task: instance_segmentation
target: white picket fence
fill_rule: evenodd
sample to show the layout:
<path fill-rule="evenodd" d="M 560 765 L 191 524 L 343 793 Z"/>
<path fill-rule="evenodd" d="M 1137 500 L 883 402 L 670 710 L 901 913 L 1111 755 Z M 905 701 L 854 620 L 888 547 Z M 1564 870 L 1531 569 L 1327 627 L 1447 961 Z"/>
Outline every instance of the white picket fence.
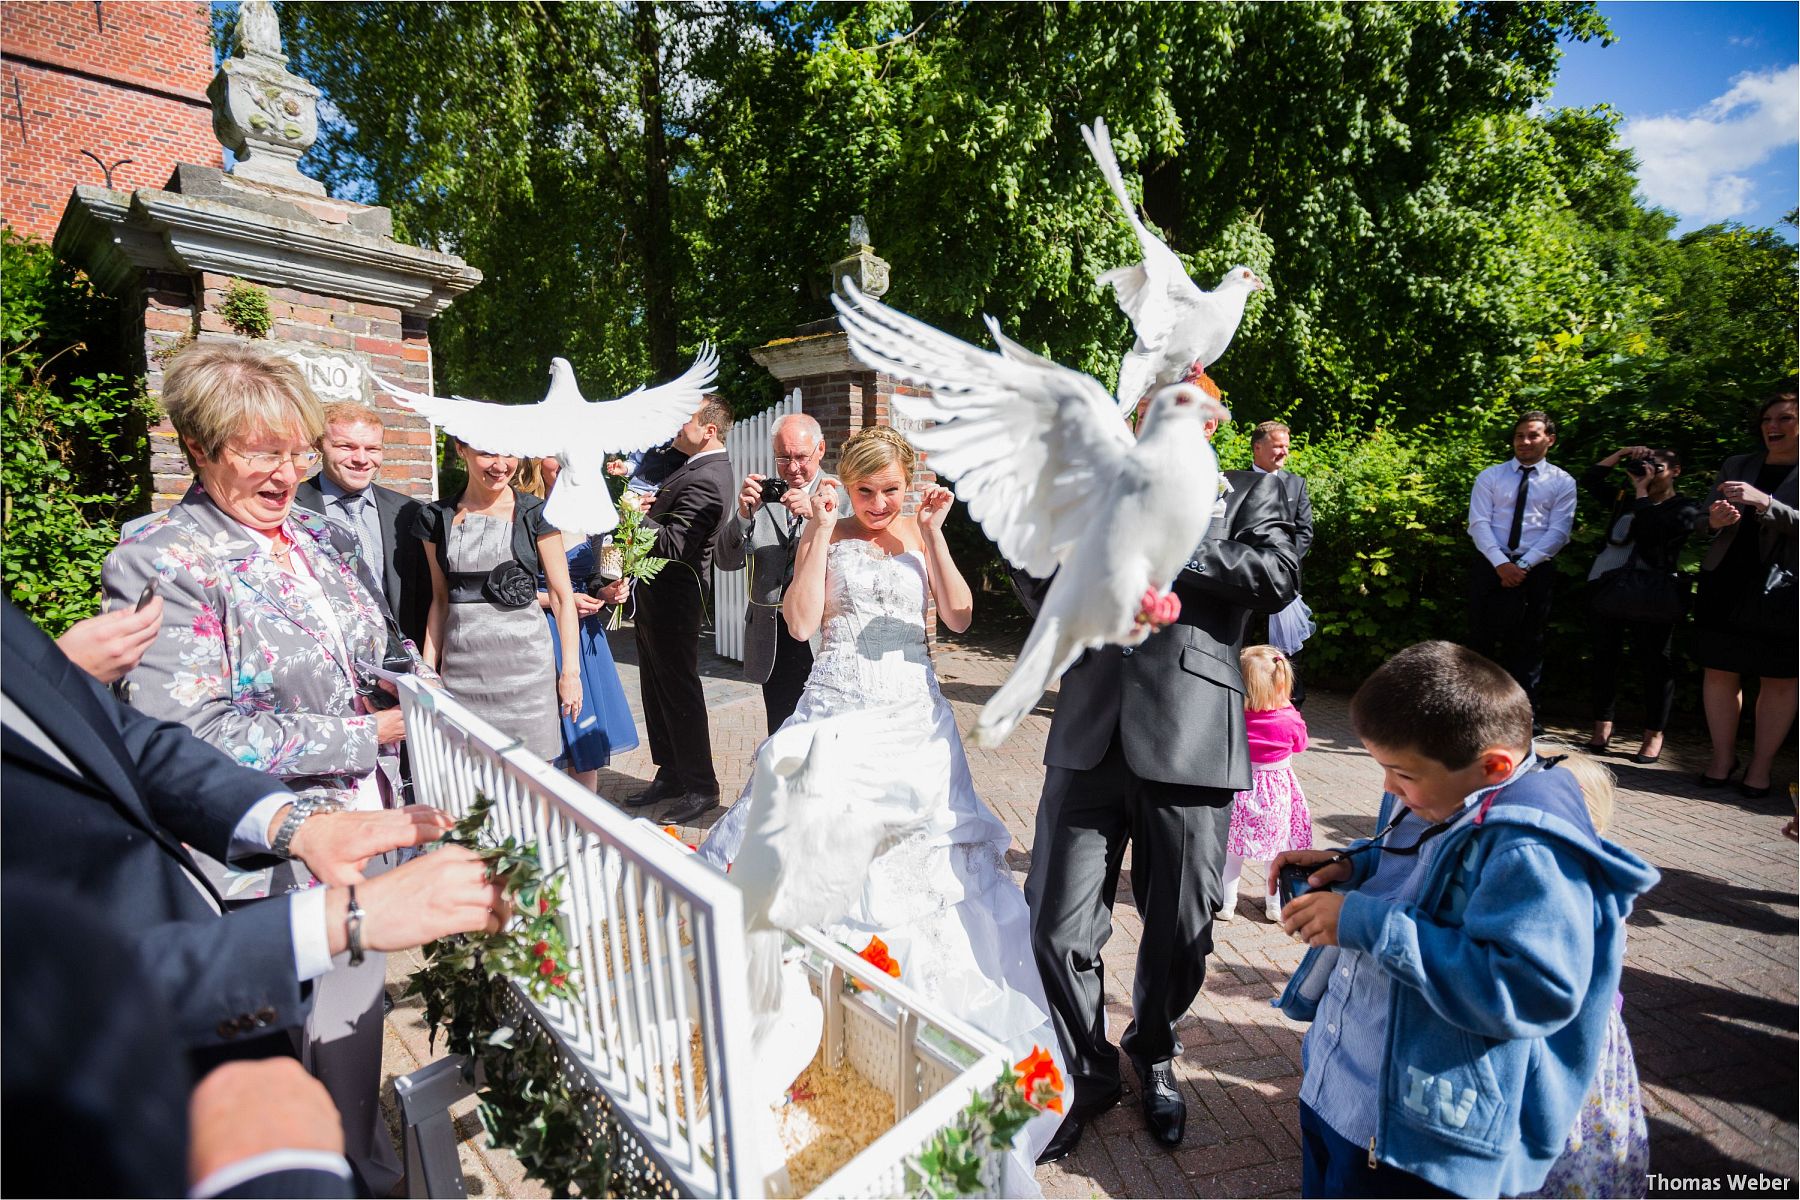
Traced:
<path fill-rule="evenodd" d="M 637 1153 L 682 1196 L 763 1196 L 772 1163 L 765 1154 L 766 1114 L 758 1114 L 750 1087 L 753 1065 L 741 893 L 727 879 L 649 822 L 631 819 L 447 696 L 407 679 L 399 685 L 417 799 L 461 818 L 481 795 L 491 799 L 493 832 L 535 844 L 545 871 L 566 871 L 562 912 L 579 999 L 538 1004 L 514 987 L 514 998 L 554 1036 L 566 1070 L 583 1073 L 601 1090 Z M 826 1012 L 822 1059 L 833 1069 L 845 1063 L 893 1098 L 896 1124 L 813 1191 L 820 1196 L 893 1196 L 906 1191 L 906 1161 L 955 1118 L 975 1090 L 992 1086 L 1007 1058 L 1002 1046 L 817 932 L 794 933 Z M 982 1191 L 992 1195 L 1000 1183 L 1001 1152 L 984 1154 Z"/>
<path fill-rule="evenodd" d="M 733 468 L 734 480 L 740 481 L 752 471 L 769 477 L 775 474 L 771 437 L 775 423 L 788 414 L 801 412 L 801 391 L 797 387 L 790 395 L 769 408 L 746 419 L 735 421 L 726 438 L 726 446 Z M 747 587 L 748 572 L 744 570 L 729 572 L 714 569 L 715 648 L 719 656 L 741 662 L 744 656 L 744 618 L 748 603 Z M 736 519 L 729 512 L 726 520 Z"/>

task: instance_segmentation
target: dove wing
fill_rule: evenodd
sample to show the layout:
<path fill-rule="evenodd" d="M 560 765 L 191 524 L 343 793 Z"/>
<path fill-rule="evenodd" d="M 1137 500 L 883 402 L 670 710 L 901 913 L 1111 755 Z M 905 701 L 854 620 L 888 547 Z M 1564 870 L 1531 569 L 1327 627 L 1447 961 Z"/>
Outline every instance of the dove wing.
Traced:
<path fill-rule="evenodd" d="M 676 379 L 654 387 L 640 388 L 614 401 L 589 404 L 577 418 L 573 437 L 606 453 L 629 453 L 663 444 L 697 411 L 716 378 L 718 363 L 716 349 L 705 344 L 688 370 Z"/>
<path fill-rule="evenodd" d="M 870 366 L 932 389 L 929 397 L 894 397 L 894 405 L 904 416 L 938 423 L 909 437 L 929 456 L 932 469 L 956 481 L 956 493 L 1008 560 L 1036 577 L 1050 576 L 1105 502 L 1102 497 L 1135 444 L 1105 389 L 1091 378 L 1039 356 L 1004 337 L 989 319 L 1002 354 L 982 350 L 851 290 L 852 302 L 833 296 L 854 354 Z"/>
<path fill-rule="evenodd" d="M 467 444 L 489 453 L 525 457 L 539 457 L 561 453 L 567 433 L 568 419 L 566 411 L 559 411 L 560 406 L 546 404 L 510 405 L 456 397 L 438 397 L 408 389 L 375 376 L 381 390 Z"/>
<path fill-rule="evenodd" d="M 1202 298 L 1203 292 L 1192 282 L 1179 258 L 1141 221 L 1125 185 L 1103 117 L 1095 120 L 1093 127 L 1081 127 L 1085 142 L 1114 194 L 1143 251 L 1141 263 L 1105 272 L 1098 279 L 1112 287 L 1119 305 L 1131 321 L 1141 343 L 1153 348 L 1159 347 L 1184 309 Z"/>

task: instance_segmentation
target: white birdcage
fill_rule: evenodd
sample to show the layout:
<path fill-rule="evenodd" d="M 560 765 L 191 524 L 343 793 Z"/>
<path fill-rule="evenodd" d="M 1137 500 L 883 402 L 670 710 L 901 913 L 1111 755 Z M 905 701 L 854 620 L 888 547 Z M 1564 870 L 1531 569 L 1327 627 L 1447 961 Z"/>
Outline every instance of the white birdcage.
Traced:
<path fill-rule="evenodd" d="M 579 999 L 538 1004 L 513 987 L 513 1000 L 554 1037 L 565 1072 L 606 1095 L 611 1117 L 633 1144 L 625 1148 L 678 1195 L 760 1196 L 780 1163 L 769 1162 L 751 1080 L 751 1034 L 740 892 L 721 875 L 650 823 L 631 819 L 448 697 L 408 679 L 399 685 L 417 799 L 462 817 L 481 795 L 491 799 L 494 832 L 535 844 L 545 871 L 567 868 L 563 913 Z M 992 1088 L 1007 1060 L 1003 1046 L 816 932 L 804 930 L 790 936 L 825 1007 L 822 1064 L 848 1067 L 894 1101 L 894 1124 L 811 1191 L 818 1196 L 894 1196 L 906 1193 L 906 1162 L 955 1119 L 975 1091 Z M 1003 1152 L 989 1149 L 982 1165 L 983 1192 L 998 1192 Z"/>

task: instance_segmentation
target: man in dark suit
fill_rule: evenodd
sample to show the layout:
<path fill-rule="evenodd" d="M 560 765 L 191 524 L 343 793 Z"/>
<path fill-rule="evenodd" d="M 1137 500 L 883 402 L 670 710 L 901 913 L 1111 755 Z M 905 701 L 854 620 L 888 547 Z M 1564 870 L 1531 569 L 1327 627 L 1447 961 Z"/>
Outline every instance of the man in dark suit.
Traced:
<path fill-rule="evenodd" d="M 1143 927 L 1133 992 L 1134 1019 L 1122 1040 L 1142 1083 L 1146 1125 L 1165 1146 L 1180 1144 L 1186 1114 L 1169 1065 L 1180 1049 L 1173 1026 L 1200 991 L 1214 912 L 1222 897 L 1221 875 L 1233 793 L 1251 786 L 1238 656 L 1251 611 L 1276 612 L 1293 598 L 1298 585 L 1298 565 L 1285 503 L 1275 483 L 1261 476 L 1223 486 L 1208 533 L 1171 586 L 1182 604 L 1178 621 L 1134 648 L 1111 646 L 1087 653 L 1063 677 L 1045 753 L 1046 769 L 1026 890 L 1032 913 L 1032 944 L 1074 1087 L 1073 1104 L 1039 1162 L 1055 1161 L 1072 1153 L 1087 1122 L 1116 1103 L 1121 1093 L 1118 1052 L 1107 1039 L 1101 949 L 1110 934 L 1112 905 L 1126 843 L 1132 847 L 1131 887 Z"/>
<path fill-rule="evenodd" d="M 1279 486 L 1288 517 L 1292 523 L 1296 556 L 1303 563 L 1314 537 L 1312 504 L 1305 479 L 1284 469 L 1290 450 L 1290 428 L 1279 421 L 1263 421 L 1255 427 L 1251 434 L 1252 470 L 1227 473 L 1234 486 L 1239 486 L 1239 476 L 1270 475 Z M 1296 707 L 1303 706 L 1305 698 L 1304 681 L 1298 669 L 1299 650 L 1282 646 L 1293 674 L 1292 700 Z M 1273 625 L 1276 618 L 1269 616 L 1256 622 L 1264 641 L 1274 643 Z M 1297 596 L 1293 605 L 1299 605 L 1301 599 Z"/>
<path fill-rule="evenodd" d="M 327 429 L 320 446 L 321 472 L 295 488 L 296 504 L 344 525 L 356 534 L 370 569 L 366 581 L 384 598 L 402 633 L 416 645 L 422 645 L 433 590 L 422 542 L 411 533 L 419 501 L 374 482 L 382 466 L 384 432 L 377 413 L 358 402 L 346 401 L 326 405 Z"/>
<path fill-rule="evenodd" d="M 128 939 L 172 1018 L 172 1034 L 200 1062 L 269 1052 L 264 1038 L 283 1050 L 306 1019 L 312 980 L 331 969 L 331 957 L 350 948 L 350 884 L 360 893 L 361 933 L 369 950 L 398 950 L 489 924 L 501 899 L 472 853 L 452 846 L 364 882 L 360 868 L 371 856 L 437 839 L 449 825 L 444 815 L 420 807 L 372 812 L 295 812 L 292 795 L 269 775 L 238 765 L 176 723 L 160 721 L 119 704 L 8 602 L 0 616 L 0 868 L 35 876 L 93 901 Z M 285 842 L 288 856 L 301 859 L 327 886 L 241 906 L 229 914 L 183 843 L 219 859 L 253 867 L 274 860 L 274 847 Z"/>
<path fill-rule="evenodd" d="M 673 445 L 689 457 L 665 481 L 645 510 L 645 526 L 655 531 L 654 555 L 672 560 L 652 579 L 637 585 L 635 627 L 645 724 L 656 775 L 649 788 L 626 803 L 639 807 L 665 800 L 675 801 L 661 819 L 675 825 L 691 820 L 719 803 L 719 786 L 713 767 L 705 699 L 699 672 L 699 641 L 704 609 L 702 585 L 710 568 L 716 534 L 735 492 L 733 470 L 722 441 L 731 424 L 730 411 L 719 398 L 709 397 L 676 435 Z"/>
<path fill-rule="evenodd" d="M 716 566 L 723 572 L 749 568 L 744 629 L 744 678 L 762 685 L 767 729 L 772 734 L 796 709 L 812 667 L 813 653 L 809 642 L 791 637 L 781 614 L 781 604 L 792 575 L 798 542 L 813 491 L 818 485 L 825 446 L 818 421 L 805 413 L 790 413 L 775 424 L 771 434 L 776 470 L 788 489 L 779 502 L 763 502 L 764 475 L 748 474 L 737 497 L 735 515 L 720 524 L 715 547 Z"/>

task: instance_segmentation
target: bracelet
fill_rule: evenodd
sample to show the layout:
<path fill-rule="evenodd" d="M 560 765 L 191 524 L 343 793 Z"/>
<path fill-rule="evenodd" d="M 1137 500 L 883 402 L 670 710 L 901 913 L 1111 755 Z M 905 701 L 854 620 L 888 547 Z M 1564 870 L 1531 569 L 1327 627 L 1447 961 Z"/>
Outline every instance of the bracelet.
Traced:
<path fill-rule="evenodd" d="M 365 961 L 365 953 L 362 938 L 362 929 L 365 913 L 358 903 L 355 885 L 348 885 L 348 904 L 346 918 L 346 933 L 350 966 L 359 966 Z"/>

